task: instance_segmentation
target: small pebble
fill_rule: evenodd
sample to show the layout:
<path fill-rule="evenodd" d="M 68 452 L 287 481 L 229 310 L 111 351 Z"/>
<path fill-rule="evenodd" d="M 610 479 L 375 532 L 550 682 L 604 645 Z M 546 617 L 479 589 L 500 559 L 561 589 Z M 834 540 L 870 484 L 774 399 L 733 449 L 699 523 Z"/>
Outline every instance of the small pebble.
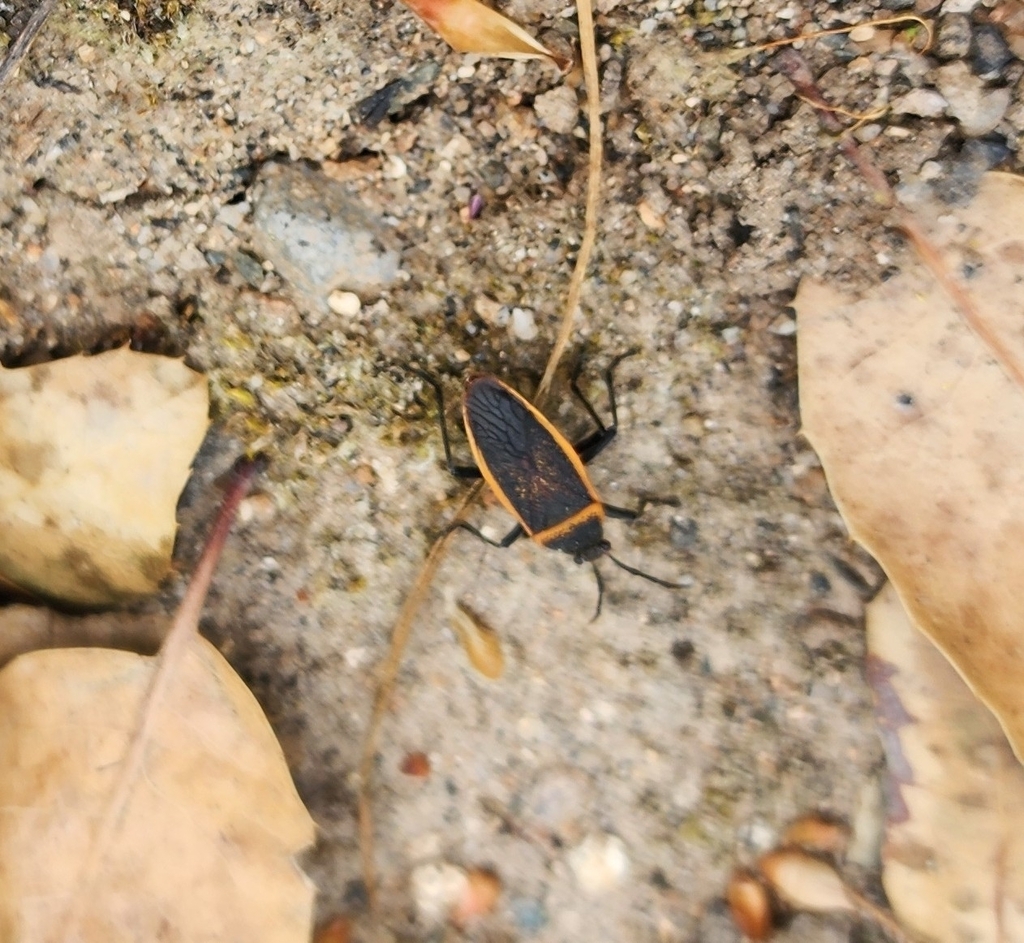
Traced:
<path fill-rule="evenodd" d="M 403 759 L 400 766 L 401 773 L 411 777 L 423 779 L 429 777 L 431 770 L 431 766 L 429 758 L 426 753 L 419 751 L 415 751 L 407 754 Z"/>
<path fill-rule="evenodd" d="M 666 225 L 664 218 L 646 200 L 642 200 L 638 205 L 638 210 L 640 218 L 645 227 L 656 232 L 660 232 L 664 230 Z"/>
<path fill-rule="evenodd" d="M 935 49 L 937 57 L 943 59 L 964 59 L 968 54 L 971 42 L 971 22 L 968 16 L 961 14 L 951 14 L 943 17 L 938 28 Z"/>
<path fill-rule="evenodd" d="M 981 24 L 975 28 L 973 36 L 972 67 L 976 75 L 988 80 L 997 78 L 1014 57 L 999 27 L 992 24 Z"/>
<path fill-rule="evenodd" d="M 797 328 L 796 319 L 785 315 L 781 315 L 770 325 L 770 332 L 778 336 L 787 337 L 795 335 Z"/>
<path fill-rule="evenodd" d="M 469 888 L 469 878 L 465 870 L 447 863 L 421 864 L 413 869 L 410 877 L 412 893 L 418 918 L 424 925 L 435 926 L 445 923 L 453 910 L 463 898 Z"/>
<path fill-rule="evenodd" d="M 853 132 L 856 139 L 862 143 L 868 143 L 876 139 L 882 133 L 883 129 L 880 124 L 872 123 L 858 128 Z"/>
<path fill-rule="evenodd" d="M 579 117 L 579 107 L 575 91 L 567 85 L 562 84 L 536 97 L 534 104 L 534 110 L 541 125 L 557 133 L 568 134 L 575 128 Z"/>
<path fill-rule="evenodd" d="M 519 340 L 528 341 L 535 339 L 539 333 L 535 322 L 533 312 L 529 309 L 514 307 L 511 311 L 511 327 L 513 335 Z"/>
<path fill-rule="evenodd" d="M 348 317 L 353 317 L 358 314 L 362 306 L 359 296 L 353 292 L 341 291 L 336 290 L 330 293 L 328 297 L 328 305 L 331 311 L 339 316 Z"/>
<path fill-rule="evenodd" d="M 691 517 L 674 516 L 670 522 L 669 539 L 673 547 L 686 550 L 691 549 L 697 544 L 699 533 L 699 526 L 697 521 Z"/>
<path fill-rule="evenodd" d="M 534 936 L 548 924 L 548 916 L 542 901 L 526 898 L 517 898 L 510 901 L 509 908 L 513 920 L 521 932 L 528 936 Z"/>
<path fill-rule="evenodd" d="M 968 137 L 980 137 L 989 133 L 999 124 L 1010 103 L 1010 90 L 1006 88 L 987 89 L 981 79 L 971 73 L 967 65 L 962 62 L 955 62 L 939 68 L 937 78 L 937 86 L 948 104 L 947 113 L 958 121 L 963 132 Z"/>
<path fill-rule="evenodd" d="M 618 836 L 607 834 L 589 836 L 580 844 L 571 850 L 568 855 L 568 862 L 581 889 L 587 894 L 595 897 L 609 891 L 621 883 L 629 868 L 629 861 L 625 844 Z"/>
<path fill-rule="evenodd" d="M 942 6 L 942 14 L 956 14 L 954 13 L 966 14 L 971 13 L 981 0 L 945 0 Z"/>
<path fill-rule="evenodd" d="M 947 101 L 940 93 L 932 89 L 918 88 L 911 91 L 895 100 L 892 105 L 892 109 L 895 114 L 908 114 L 917 116 L 934 118 L 944 114 L 947 106 Z"/>
<path fill-rule="evenodd" d="M 389 155 L 385 161 L 383 167 L 384 176 L 390 179 L 402 179 L 407 176 L 407 166 L 404 160 L 397 155 Z"/>
<path fill-rule="evenodd" d="M 850 40 L 857 43 L 864 43 L 868 42 L 874 37 L 875 33 L 874 27 L 865 24 L 856 27 L 850 31 L 849 36 Z"/>
<path fill-rule="evenodd" d="M 473 309 L 475 314 L 479 317 L 487 324 L 493 326 L 503 326 L 502 320 L 507 324 L 507 318 L 501 319 L 500 315 L 503 310 L 503 306 L 496 300 L 486 295 L 478 295 L 473 302 Z"/>

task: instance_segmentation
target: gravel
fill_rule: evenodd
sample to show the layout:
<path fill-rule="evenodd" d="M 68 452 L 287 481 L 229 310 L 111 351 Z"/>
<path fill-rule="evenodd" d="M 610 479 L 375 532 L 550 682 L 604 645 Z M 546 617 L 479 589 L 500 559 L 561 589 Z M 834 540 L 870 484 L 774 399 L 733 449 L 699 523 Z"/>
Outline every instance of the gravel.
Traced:
<path fill-rule="evenodd" d="M 617 371 L 618 438 L 590 466 L 598 493 L 617 506 L 654 498 L 637 523 L 609 522 L 608 536 L 622 561 L 686 585 L 672 591 L 606 566 L 604 614 L 593 623 L 594 573 L 525 540 L 504 552 L 459 536 L 417 623 L 377 762 L 377 860 L 383 880 L 380 912 L 368 915 L 359 876 L 352 779 L 371 703 L 373 671 L 432 537 L 448 522 L 460 487 L 448 475 L 429 397 L 397 366 L 418 363 L 440 375 L 454 417 L 462 377 L 487 370 L 531 394 L 550 350 L 581 237 L 587 161 L 583 93 L 539 62 L 485 60 L 452 52 L 399 4 L 238 4 L 210 0 L 143 41 L 109 4 L 66 5 L 56 12 L 4 96 L 0 138 L 0 358 L 8 365 L 145 338 L 146 347 L 181 356 L 210 375 L 215 425 L 181 505 L 178 572 L 189 572 L 213 510 L 219 477 L 244 447 L 270 456 L 261 512 L 233 534 L 203 624 L 264 705 L 321 835 L 306 864 L 318 884 L 320 914 L 354 913 L 358 938 L 428 940 L 439 931 L 415 920 L 413 868 L 441 862 L 459 873 L 494 866 L 505 892 L 477 938 L 569 943 L 584 939 L 738 943 L 720 898 L 732 866 L 774 842 L 790 819 L 812 807 L 855 818 L 883 763 L 863 671 L 862 588 L 848 574 L 874 571 L 848 540 L 815 457 L 798 433 L 794 336 L 787 306 L 801 277 L 823 278 L 856 294 L 908 261 L 906 244 L 765 52 L 731 50 L 816 28 L 860 24 L 902 5 L 598 0 L 606 156 L 597 251 L 586 281 L 571 352 L 546 405 L 553 422 L 575 441 L 594 427 L 567 387 L 569 363 L 583 360 L 582 386 L 608 418 L 600 372 L 615 354 L 640 347 Z M 846 111 L 873 116 L 858 133 L 861 146 L 896 185 L 965 198 L 985 167 L 1024 170 L 1024 76 L 990 31 L 990 9 L 970 0 L 931 4 L 941 23 L 936 50 L 915 53 L 887 26 L 802 46 L 825 95 Z M 449 593 L 477 610 L 502 640 L 505 674 L 491 682 L 469 666 L 440 601 Z M 502 7 L 548 44 L 573 45 L 575 24 L 561 0 L 511 0 Z M 832 943 L 850 936 L 844 919 L 796 917 L 779 942 Z M 583 893 L 569 854 L 587 842 L 610 881 L 598 899 Z M 474 509 L 473 522 L 500 537 L 510 521 L 490 502 Z M 400 769 L 409 750 L 429 754 L 432 775 L 414 783 Z M 0 29 L 10 36 L 18 16 L 0 4 Z M 453 427 L 457 461 L 469 452 Z M 177 582 L 158 601 L 173 608 Z"/>

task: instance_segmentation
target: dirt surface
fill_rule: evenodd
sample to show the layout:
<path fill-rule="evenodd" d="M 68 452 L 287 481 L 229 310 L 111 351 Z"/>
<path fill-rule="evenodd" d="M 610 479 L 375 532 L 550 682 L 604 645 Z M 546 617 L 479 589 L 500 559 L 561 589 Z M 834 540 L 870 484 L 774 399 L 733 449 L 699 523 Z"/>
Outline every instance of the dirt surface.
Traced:
<path fill-rule="evenodd" d="M 602 564 L 607 593 L 599 620 L 592 571 L 525 541 L 504 552 L 460 536 L 417 626 L 380 751 L 375 802 L 382 910 L 370 916 L 359 883 L 353 781 L 378 663 L 403 597 L 462 489 L 446 472 L 433 409 L 418 380 L 381 367 L 419 362 L 442 374 L 454 401 L 460 375 L 488 369 L 529 393 L 543 370 L 581 234 L 587 151 L 580 90 L 541 64 L 478 60 L 452 53 L 397 2 L 208 2 L 191 5 L 73 4 L 58 10 L 0 99 L 0 357 L 7 366 L 124 343 L 182 355 L 210 376 L 216 422 L 182 502 L 181 570 L 191 567 L 217 497 L 216 479 L 244 447 L 262 447 L 273 460 L 262 494 L 251 500 L 221 568 L 204 627 L 260 697 L 322 835 L 307 864 L 320 890 L 320 914 L 358 914 L 357 939 L 440 939 L 448 934 L 417 919 L 409 875 L 418 864 L 441 861 L 495 868 L 504 886 L 497 911 L 466 932 L 481 940 L 736 941 L 721 899 L 730 868 L 771 845 L 794 815 L 819 807 L 855 822 L 864 864 L 859 880 L 874 889 L 881 756 L 863 673 L 862 595 L 878 573 L 847 540 L 815 457 L 799 434 L 793 322 L 787 306 L 801 277 L 812 274 L 855 292 L 893 274 L 906 252 L 864 184 L 764 52 L 730 60 L 730 48 L 891 15 L 907 3 L 597 2 L 607 153 L 601 232 L 575 340 L 591 393 L 605 412 L 600 370 L 620 351 L 641 348 L 618 369 L 620 438 L 593 463 L 594 484 L 610 504 L 634 506 L 642 494 L 677 500 L 606 530 L 621 560 L 686 586 L 669 591 Z M 803 48 L 824 91 L 850 112 L 898 106 L 857 130 L 862 145 L 898 188 L 930 186 L 957 200 L 989 166 L 1020 171 L 1024 160 L 1024 65 L 989 32 L 1007 5 L 918 3 L 940 27 L 936 48 L 921 56 L 879 29 L 858 43 L 840 35 Z M 398 280 L 356 310 L 312 304 L 253 252 L 253 184 L 267 161 L 312 163 L 346 186 L 402 253 Z M 505 675 L 491 682 L 470 668 L 450 625 L 452 600 L 466 601 L 501 635 Z M 567 3 L 518 0 L 504 8 L 545 42 L 569 49 L 577 27 Z M 844 918 L 797 918 L 780 940 L 876 939 Z M 620 838 L 626 869 L 582 876 L 578 847 L 605 843 Z M 589 429 L 562 376 L 549 413 L 574 438 Z M 508 516 L 491 501 L 472 518 L 496 538 L 509 528 Z M 399 771 L 407 752 L 426 751 L 433 773 L 424 781 Z M 0 0 L 0 38 L 15 34 L 26 13 Z M 391 102 L 370 96 L 403 77 L 413 89 Z M 479 219 L 461 212 L 475 193 L 484 199 Z"/>

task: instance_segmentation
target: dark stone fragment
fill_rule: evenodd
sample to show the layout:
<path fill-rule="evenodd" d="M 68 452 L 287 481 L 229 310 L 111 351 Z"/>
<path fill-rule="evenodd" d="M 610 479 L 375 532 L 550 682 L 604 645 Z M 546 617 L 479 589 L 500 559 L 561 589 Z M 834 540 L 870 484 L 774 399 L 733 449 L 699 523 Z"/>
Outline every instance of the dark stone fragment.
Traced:
<path fill-rule="evenodd" d="M 971 48 L 972 68 L 975 74 L 986 79 L 993 79 L 999 77 L 1002 71 L 1014 58 L 1013 54 L 998 27 L 992 24 L 981 24 L 975 28 Z"/>

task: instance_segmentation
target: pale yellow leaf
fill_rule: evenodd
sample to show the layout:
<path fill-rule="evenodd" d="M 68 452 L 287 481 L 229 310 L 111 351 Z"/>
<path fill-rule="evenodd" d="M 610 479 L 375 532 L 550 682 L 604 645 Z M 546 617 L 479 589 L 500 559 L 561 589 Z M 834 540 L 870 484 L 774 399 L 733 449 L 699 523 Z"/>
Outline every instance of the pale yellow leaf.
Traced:
<path fill-rule="evenodd" d="M 833 494 L 852 536 L 876 557 L 893 582 L 915 625 L 932 639 L 1001 722 L 1019 756 L 1024 756 L 1024 445 L 1024 390 L 1012 379 L 1024 358 L 1024 180 L 1004 174 L 989 174 L 972 206 L 954 211 L 944 207 L 920 218 L 929 226 L 950 271 L 961 276 L 984 326 L 999 343 L 999 362 L 991 354 L 995 348 L 972 331 L 930 273 L 909 258 L 903 272 L 862 300 L 850 300 L 825 285 L 804 281 L 797 296 L 800 397 L 804 431 L 821 458 Z"/>
<path fill-rule="evenodd" d="M 74 939 L 89 943 L 151 940 L 232 943 L 305 943 L 310 933 L 313 891 L 292 858 L 313 840 L 313 825 L 297 795 L 273 732 L 251 693 L 213 646 L 195 635 L 151 724 L 143 766 L 90 884 Z M 0 673 L 0 766 L 5 772 L 0 779 L 0 937 L 7 943 L 40 943 L 51 939 L 55 921 L 79 886 L 95 828 L 113 790 L 154 673 L 156 658 L 103 649 L 63 649 L 20 655 Z"/>
<path fill-rule="evenodd" d="M 507 58 L 541 58 L 552 62 L 560 68 L 566 68 L 565 60 L 544 47 L 518 25 L 476 0 L 403 0 L 408 7 L 419 16 L 456 51 Z"/>
<path fill-rule="evenodd" d="M 120 349 L 91 357 L 81 356 L 25 368 L 0 371 L 0 578 L 32 593 L 86 606 L 104 605 L 154 591 L 169 569 L 176 527 L 175 508 L 196 451 L 207 429 L 208 396 L 205 379 L 178 360 Z"/>
<path fill-rule="evenodd" d="M 768 853 L 759 860 L 759 868 L 773 889 L 786 904 L 798 910 L 827 913 L 832 912 L 851 911 L 855 909 L 843 880 L 831 865 L 799 849 L 783 848 Z"/>
<path fill-rule="evenodd" d="M 886 751 L 890 782 L 887 837 L 883 855 L 883 879 L 890 903 L 903 924 L 922 939 L 940 943 L 1008 943 L 1024 939 L 1024 774 L 996 720 L 978 701 L 937 649 L 912 626 L 892 586 L 888 584 L 867 609 L 868 674 L 876 695 L 876 706 Z"/>

